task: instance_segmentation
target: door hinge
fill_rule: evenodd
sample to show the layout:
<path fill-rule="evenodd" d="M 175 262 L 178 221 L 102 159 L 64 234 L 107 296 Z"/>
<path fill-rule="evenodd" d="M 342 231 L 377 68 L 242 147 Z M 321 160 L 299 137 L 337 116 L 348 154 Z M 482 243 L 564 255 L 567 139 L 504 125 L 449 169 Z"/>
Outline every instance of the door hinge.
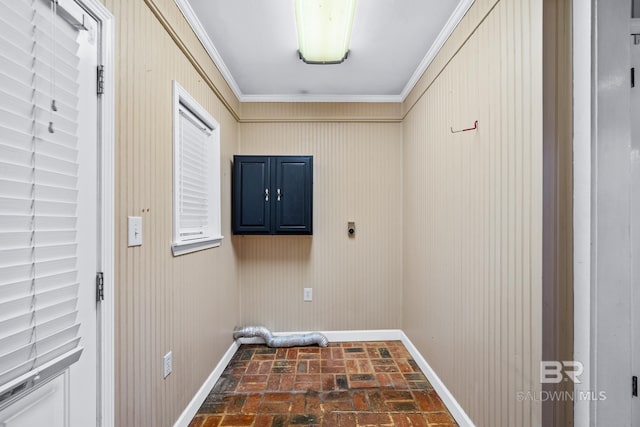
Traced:
<path fill-rule="evenodd" d="M 636 376 L 632 376 L 632 396 L 637 397 L 638 395 L 638 377 Z"/>
<path fill-rule="evenodd" d="M 100 302 L 104 300 L 104 276 L 103 272 L 98 272 L 96 276 L 96 302 Z"/>
<path fill-rule="evenodd" d="M 100 95 L 104 94 L 104 65 L 99 65 L 97 68 L 97 94 Z"/>

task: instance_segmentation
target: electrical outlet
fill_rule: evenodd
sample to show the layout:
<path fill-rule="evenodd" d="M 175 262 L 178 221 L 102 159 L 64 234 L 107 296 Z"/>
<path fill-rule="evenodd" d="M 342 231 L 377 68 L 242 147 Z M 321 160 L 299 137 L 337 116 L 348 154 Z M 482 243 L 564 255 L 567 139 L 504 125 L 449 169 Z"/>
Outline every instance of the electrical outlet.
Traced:
<path fill-rule="evenodd" d="M 313 293 L 312 288 L 304 288 L 304 294 L 303 298 L 305 302 L 311 302 L 313 298 Z"/>
<path fill-rule="evenodd" d="M 163 377 L 166 378 L 172 371 L 172 353 L 170 350 L 168 353 L 164 355 L 163 360 Z"/>

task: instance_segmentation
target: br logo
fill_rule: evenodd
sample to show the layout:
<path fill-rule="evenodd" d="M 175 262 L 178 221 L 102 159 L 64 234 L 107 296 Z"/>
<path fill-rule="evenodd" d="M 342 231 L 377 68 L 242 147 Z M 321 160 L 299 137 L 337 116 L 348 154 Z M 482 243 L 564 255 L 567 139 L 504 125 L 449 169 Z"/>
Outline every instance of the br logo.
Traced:
<path fill-rule="evenodd" d="M 568 379 L 575 383 L 581 383 L 579 376 L 583 373 L 584 369 L 582 362 L 572 361 L 540 361 L 540 383 L 559 383 Z"/>

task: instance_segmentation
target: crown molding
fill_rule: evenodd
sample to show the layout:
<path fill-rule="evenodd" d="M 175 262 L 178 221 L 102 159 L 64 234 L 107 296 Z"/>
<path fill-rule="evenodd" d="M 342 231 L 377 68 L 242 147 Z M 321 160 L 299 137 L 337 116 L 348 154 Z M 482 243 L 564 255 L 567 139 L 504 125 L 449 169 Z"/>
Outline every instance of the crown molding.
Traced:
<path fill-rule="evenodd" d="M 241 102 L 294 102 L 299 103 L 310 102 L 324 102 L 329 103 L 333 102 L 344 103 L 398 103 L 403 101 L 399 95 L 324 95 L 302 94 L 295 94 L 291 95 L 243 95 L 240 99 Z"/>
<path fill-rule="evenodd" d="M 174 0 L 178 7 L 227 83 L 240 102 L 332 102 L 347 103 L 351 102 L 358 103 L 399 103 L 403 102 L 415 86 L 471 6 L 475 0 L 461 0 L 451 16 L 399 95 L 321 95 L 299 94 L 263 95 L 248 95 L 243 93 L 215 47 L 188 0 Z"/>
<path fill-rule="evenodd" d="M 425 56 L 409 80 L 399 96 L 399 97 L 403 103 L 434 59 L 467 12 L 475 0 L 462 0 L 458 5 L 441 31 Z"/>
<path fill-rule="evenodd" d="M 237 98 L 242 102 L 243 95 L 241 90 L 214 45 L 191 6 L 188 0 L 175 0 L 176 4 L 209 55 Z"/>

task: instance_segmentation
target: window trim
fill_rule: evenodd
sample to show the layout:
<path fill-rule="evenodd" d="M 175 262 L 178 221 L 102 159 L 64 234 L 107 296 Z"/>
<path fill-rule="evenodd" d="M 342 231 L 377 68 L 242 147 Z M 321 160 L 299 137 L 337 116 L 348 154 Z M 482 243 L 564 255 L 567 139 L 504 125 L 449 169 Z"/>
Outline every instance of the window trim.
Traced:
<path fill-rule="evenodd" d="M 173 256 L 178 256 L 198 251 L 220 246 L 223 239 L 221 232 L 221 214 L 220 139 L 220 127 L 217 121 L 175 80 L 173 80 L 173 115 L 172 119 L 173 125 L 173 239 L 171 247 Z M 209 216 L 212 231 L 204 237 L 196 240 L 185 240 L 180 238 L 180 227 L 178 179 L 177 172 L 179 168 L 178 161 L 179 157 L 180 137 L 179 117 L 181 107 L 187 110 L 211 129 L 211 139 L 213 146 L 211 154 L 211 179 L 210 186 L 211 200 Z"/>

